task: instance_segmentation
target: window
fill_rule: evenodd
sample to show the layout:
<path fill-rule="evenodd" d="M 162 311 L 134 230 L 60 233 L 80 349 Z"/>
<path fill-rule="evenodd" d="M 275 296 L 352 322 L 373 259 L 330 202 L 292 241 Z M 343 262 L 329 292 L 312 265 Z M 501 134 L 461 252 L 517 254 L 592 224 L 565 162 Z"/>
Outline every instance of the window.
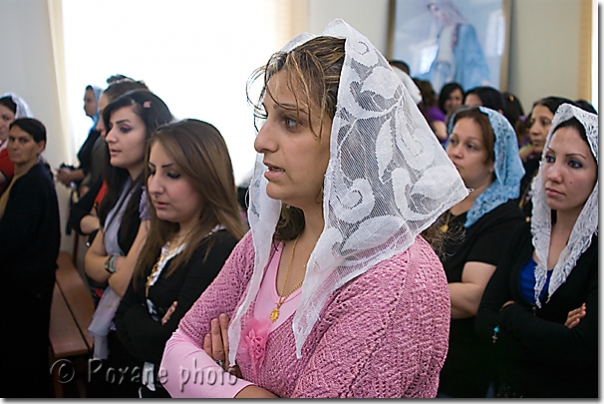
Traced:
<path fill-rule="evenodd" d="M 90 83 L 106 89 L 106 78 L 115 74 L 122 74 L 145 82 L 153 92 L 163 99 L 177 119 L 194 118 L 206 121 L 217 127 L 224 137 L 230 152 L 237 183 L 253 169 L 255 154 L 253 143 L 255 135 L 251 108 L 247 103 L 245 88 L 250 74 L 291 38 L 291 3 L 275 0 L 237 0 L 231 1 L 185 0 L 164 1 L 150 0 L 63 0 L 63 27 L 68 111 L 73 142 L 73 163 L 77 165 L 76 154 L 87 135 L 92 123 L 83 110 L 83 99 L 85 88 Z"/>

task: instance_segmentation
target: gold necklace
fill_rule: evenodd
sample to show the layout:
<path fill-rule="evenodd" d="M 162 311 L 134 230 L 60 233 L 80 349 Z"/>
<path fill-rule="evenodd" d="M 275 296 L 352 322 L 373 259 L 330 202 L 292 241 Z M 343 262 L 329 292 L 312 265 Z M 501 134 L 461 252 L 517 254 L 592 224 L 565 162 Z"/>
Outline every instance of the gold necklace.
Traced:
<path fill-rule="evenodd" d="M 304 280 L 304 278 L 286 295 L 284 295 L 285 286 L 286 286 L 292 263 L 297 243 L 300 236 L 299 234 L 294 242 L 284 281 L 283 285 L 279 294 L 280 297 L 276 307 L 271 311 L 270 315 L 270 319 L 274 322 L 278 319 L 280 312 L 280 307 L 291 294 L 301 287 Z"/>
<path fill-rule="evenodd" d="M 444 224 L 439 227 L 439 229 L 442 233 L 446 233 L 448 231 L 449 227 L 449 223 L 452 218 L 453 215 L 451 213 L 449 209 L 446 213 L 446 219 Z"/>

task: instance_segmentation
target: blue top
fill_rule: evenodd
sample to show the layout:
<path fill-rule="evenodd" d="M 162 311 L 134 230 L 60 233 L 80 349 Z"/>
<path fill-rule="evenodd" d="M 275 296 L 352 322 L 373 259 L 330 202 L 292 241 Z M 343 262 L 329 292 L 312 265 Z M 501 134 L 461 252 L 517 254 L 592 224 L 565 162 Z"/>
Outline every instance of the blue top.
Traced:
<path fill-rule="evenodd" d="M 537 264 L 533 258 L 532 253 L 529 259 L 521 269 L 520 276 L 520 286 L 521 292 L 526 301 L 532 304 L 532 305 L 536 305 L 535 296 L 535 285 L 536 283 L 534 271 Z M 547 277 L 545 285 L 540 294 L 539 299 L 543 300 L 547 291 L 551 276 L 553 271 L 549 270 L 551 271 L 547 271 Z"/>

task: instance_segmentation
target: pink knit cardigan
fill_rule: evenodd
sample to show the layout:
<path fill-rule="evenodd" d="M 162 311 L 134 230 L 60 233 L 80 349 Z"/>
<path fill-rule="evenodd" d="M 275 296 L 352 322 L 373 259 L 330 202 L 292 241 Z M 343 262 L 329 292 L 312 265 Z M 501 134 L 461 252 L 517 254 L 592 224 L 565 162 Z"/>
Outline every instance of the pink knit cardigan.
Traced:
<path fill-rule="evenodd" d="M 281 397 L 352 397 L 367 398 L 436 397 L 440 373 L 447 353 L 450 316 L 450 298 L 446 278 L 440 261 L 426 241 L 418 236 L 415 243 L 406 251 L 379 263 L 362 275 L 349 282 L 333 293 L 303 347 L 301 359 L 296 359 L 291 316 L 268 336 L 265 358 L 256 378 L 248 355 L 238 352 L 237 361 L 244 378 Z M 235 248 L 219 274 L 180 322 L 179 329 L 202 347 L 203 335 L 209 332 L 210 319 L 224 312 L 232 317 L 246 290 L 253 270 L 254 252 L 250 231 Z"/>

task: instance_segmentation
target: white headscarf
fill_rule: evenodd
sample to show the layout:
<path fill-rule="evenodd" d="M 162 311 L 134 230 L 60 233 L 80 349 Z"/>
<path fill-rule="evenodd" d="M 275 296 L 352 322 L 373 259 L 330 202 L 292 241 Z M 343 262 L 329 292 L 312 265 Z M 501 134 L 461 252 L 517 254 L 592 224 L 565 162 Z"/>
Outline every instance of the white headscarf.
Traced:
<path fill-rule="evenodd" d="M 461 178 L 403 84 L 384 57 L 366 38 L 342 20 L 336 19 L 329 24 L 322 35 L 346 39 L 344 64 L 341 73 L 335 116 L 332 125 L 330 143 L 330 158 L 324 181 L 323 214 L 325 226 L 309 258 L 299 306 L 292 321 L 297 355 L 300 359 L 303 344 L 319 318 L 319 314 L 332 292 L 378 263 L 404 251 L 412 245 L 418 235 L 429 226 L 446 210 L 465 198 L 468 193 Z M 263 156 L 258 154 L 250 187 L 250 203 L 248 212 L 255 252 L 254 270 L 245 299 L 233 318 L 229 327 L 230 363 L 234 364 L 240 338 L 241 320 L 256 297 L 269 257 L 276 225 L 280 214 L 281 202 L 268 197 L 266 193 L 267 181 L 262 174 L 268 169 L 263 163 Z M 288 51 L 313 38 L 312 34 L 304 33 L 290 41 L 282 51 Z"/>
<path fill-rule="evenodd" d="M 3 98 L 9 96 L 17 106 L 15 115 L 15 119 L 24 118 L 32 118 L 33 115 L 28 105 L 25 100 L 14 93 L 8 92 L 1 95 L 0 94 L 0 98 Z"/>
<path fill-rule="evenodd" d="M 558 288 L 564 283 L 575 266 L 577 261 L 590 245 L 594 234 L 598 232 L 598 180 L 580 213 L 574 225 L 566 246 L 560 254 L 551 276 L 548 291 L 548 300 Z M 540 309 L 541 305 L 539 297 L 547 279 L 547 261 L 549 253 L 551 230 L 551 210 L 546 201 L 542 169 L 544 160 L 542 157 L 538 173 L 531 185 L 533 194 L 532 198 L 533 206 L 531 224 L 532 242 L 539 262 L 535 268 L 535 298 L 536 304 Z M 558 125 L 574 117 L 584 126 L 589 146 L 597 163 L 598 160 L 598 116 L 569 104 L 563 104 L 556 111 L 543 151 L 543 156 L 552 140 L 553 134 Z"/>

